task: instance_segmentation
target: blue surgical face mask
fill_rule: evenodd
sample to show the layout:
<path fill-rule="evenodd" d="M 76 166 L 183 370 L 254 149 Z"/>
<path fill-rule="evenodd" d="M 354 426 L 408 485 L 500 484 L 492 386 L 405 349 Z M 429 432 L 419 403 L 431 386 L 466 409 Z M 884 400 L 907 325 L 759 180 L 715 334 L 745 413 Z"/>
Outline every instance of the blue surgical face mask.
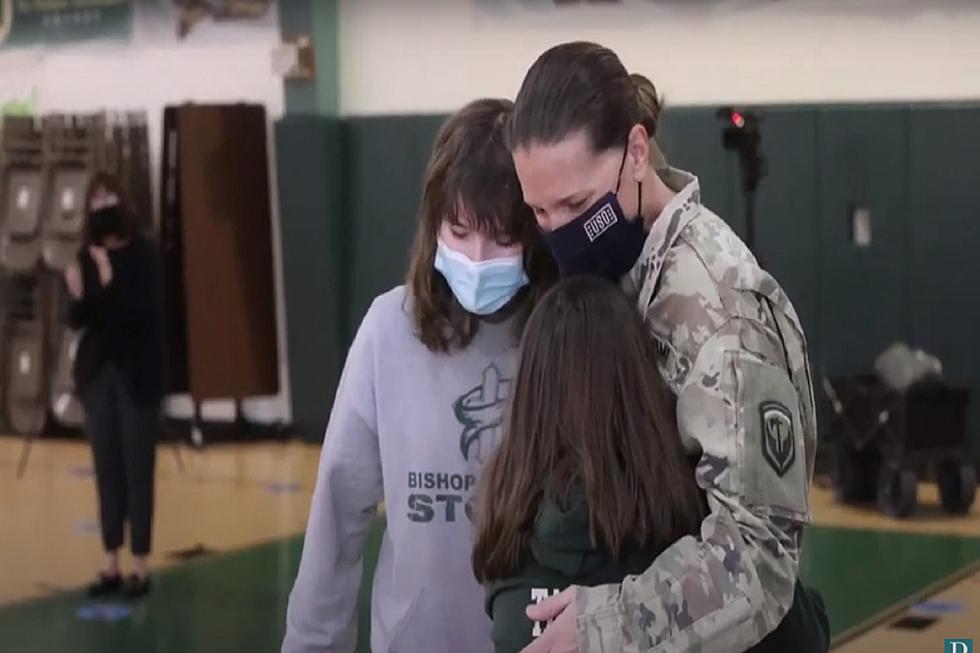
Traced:
<path fill-rule="evenodd" d="M 466 311 L 478 315 L 490 315 L 502 309 L 529 281 L 523 265 L 523 256 L 519 255 L 476 262 L 461 253 L 454 251 L 439 238 L 434 266 L 445 278 L 458 302 Z"/>

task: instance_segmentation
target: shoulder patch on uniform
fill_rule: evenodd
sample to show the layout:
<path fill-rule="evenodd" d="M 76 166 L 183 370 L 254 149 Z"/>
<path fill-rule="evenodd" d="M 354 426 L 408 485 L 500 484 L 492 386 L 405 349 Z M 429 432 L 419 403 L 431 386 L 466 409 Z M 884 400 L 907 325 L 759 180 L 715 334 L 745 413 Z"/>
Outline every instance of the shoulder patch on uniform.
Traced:
<path fill-rule="evenodd" d="M 792 467 L 795 461 L 795 441 L 792 415 L 786 406 L 776 401 L 763 401 L 759 407 L 760 415 L 763 431 L 761 440 L 763 457 L 777 474 L 781 477 Z"/>

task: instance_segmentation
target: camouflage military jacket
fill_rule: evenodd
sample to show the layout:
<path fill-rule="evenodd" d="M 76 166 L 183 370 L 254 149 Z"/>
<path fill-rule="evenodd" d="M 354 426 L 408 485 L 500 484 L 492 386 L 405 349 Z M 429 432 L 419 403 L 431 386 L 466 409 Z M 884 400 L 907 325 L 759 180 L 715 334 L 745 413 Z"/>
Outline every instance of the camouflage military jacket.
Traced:
<path fill-rule="evenodd" d="M 638 262 L 622 283 L 635 302 L 658 348 L 660 370 L 678 398 L 678 427 L 687 449 L 700 455 L 696 471 L 697 483 L 706 491 L 711 512 L 702 525 L 700 538 L 686 537 L 668 548 L 645 573 L 617 585 L 579 589 L 577 602 L 579 648 L 582 653 L 712 651 L 745 651 L 774 629 L 792 604 L 804 526 L 809 522 L 808 491 L 815 457 L 817 428 L 805 339 L 799 319 L 788 297 L 725 222 L 702 205 L 697 178 L 672 168 L 665 177 L 678 192 L 655 221 Z"/>

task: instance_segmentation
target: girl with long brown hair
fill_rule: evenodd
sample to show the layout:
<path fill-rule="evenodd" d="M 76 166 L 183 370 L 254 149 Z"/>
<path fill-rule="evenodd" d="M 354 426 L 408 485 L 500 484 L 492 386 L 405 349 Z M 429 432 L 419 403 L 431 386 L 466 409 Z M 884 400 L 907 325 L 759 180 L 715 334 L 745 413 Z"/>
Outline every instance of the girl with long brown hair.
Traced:
<path fill-rule="evenodd" d="M 481 100 L 469 104 L 445 122 L 437 136 L 425 178 L 407 282 L 376 299 L 363 320 L 349 352 L 326 433 L 299 572 L 289 602 L 283 651 L 354 651 L 356 636 L 356 610 L 366 535 L 383 499 L 387 524 L 375 573 L 370 637 L 372 650 L 438 653 L 486 653 L 491 650 L 490 623 L 483 611 L 483 592 L 471 573 L 473 495 L 480 470 L 499 440 L 501 417 L 514 371 L 518 338 L 530 309 L 557 273 L 549 256 L 538 244 L 533 218 L 524 204 L 503 133 L 512 104 L 504 100 Z"/>
<path fill-rule="evenodd" d="M 473 562 L 476 579 L 489 584 L 488 608 L 494 619 L 494 638 L 498 651 L 517 651 L 530 640 L 533 625 L 523 616 L 526 605 L 572 583 L 591 585 L 620 581 L 624 575 L 642 572 L 651 553 L 696 532 L 702 511 L 698 489 L 675 427 L 673 399 L 653 363 L 653 351 L 634 310 L 610 283 L 597 277 L 581 276 L 564 281 L 545 296 L 531 316 L 524 335 L 503 442 L 483 472 Z"/>
<path fill-rule="evenodd" d="M 528 605 L 547 598 L 574 584 L 588 587 L 622 582 L 625 577 L 642 573 L 663 550 L 679 540 L 697 535 L 706 507 L 676 426 L 673 396 L 655 366 L 655 351 L 638 315 L 618 288 L 598 276 L 578 276 L 565 280 L 547 294 L 532 312 L 523 337 L 504 439 L 486 467 L 481 485 L 473 563 L 476 578 L 487 585 L 487 610 L 493 620 L 493 638 L 497 653 L 517 653 L 543 632 L 544 624 L 531 622 L 524 612 Z M 753 651 L 823 651 L 828 649 L 827 628 L 819 599 L 803 591 L 781 627 Z"/>

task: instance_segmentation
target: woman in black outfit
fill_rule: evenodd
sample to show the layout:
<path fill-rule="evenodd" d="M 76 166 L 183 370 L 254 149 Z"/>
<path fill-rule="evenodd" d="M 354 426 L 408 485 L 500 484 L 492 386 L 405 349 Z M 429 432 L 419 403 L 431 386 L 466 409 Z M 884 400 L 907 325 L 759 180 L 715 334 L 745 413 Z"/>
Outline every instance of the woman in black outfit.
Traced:
<path fill-rule="evenodd" d="M 84 331 L 77 353 L 74 369 L 76 392 L 85 409 L 87 434 L 92 446 L 99 501 L 102 536 L 107 557 L 96 581 L 89 588 L 90 595 L 97 596 L 120 590 L 133 599 L 149 591 L 147 556 L 150 550 L 154 484 L 155 446 L 160 425 L 160 410 L 164 389 L 164 368 L 161 295 L 157 257 L 153 244 L 137 232 L 132 211 L 116 179 L 100 172 L 91 180 L 86 197 L 87 216 L 83 243 L 75 263 L 66 270 L 65 278 L 71 298 L 69 325 Z M 123 542 L 123 525 L 129 521 L 130 541 L 134 562 L 133 574 L 123 581 L 117 553 Z"/>

